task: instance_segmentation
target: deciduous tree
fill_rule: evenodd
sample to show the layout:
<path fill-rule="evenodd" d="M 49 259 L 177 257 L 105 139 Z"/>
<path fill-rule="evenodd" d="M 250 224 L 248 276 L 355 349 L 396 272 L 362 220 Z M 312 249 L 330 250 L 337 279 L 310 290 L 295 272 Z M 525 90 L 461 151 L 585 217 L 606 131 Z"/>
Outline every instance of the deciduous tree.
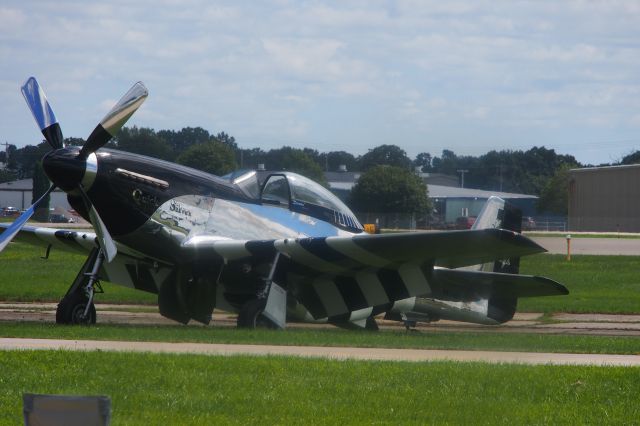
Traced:
<path fill-rule="evenodd" d="M 400 213 L 428 213 L 432 210 L 427 194 L 427 188 L 423 181 L 411 171 L 402 167 L 378 165 L 363 173 L 351 192 L 351 202 L 355 210 L 361 212 Z"/>
<path fill-rule="evenodd" d="M 361 157 L 359 161 L 361 170 L 365 171 L 373 167 L 380 165 L 387 165 L 407 169 L 411 169 L 412 162 L 408 157 L 405 151 L 395 145 L 381 145 L 372 149 Z"/>
<path fill-rule="evenodd" d="M 547 179 L 546 183 L 543 188 L 538 199 L 537 208 L 539 212 L 555 213 L 561 215 L 568 215 L 568 198 L 569 176 L 569 171 L 573 166 L 568 164 L 564 164 L 558 168 L 553 176 Z"/>
<path fill-rule="evenodd" d="M 139 128 L 134 126 L 130 128 L 124 127 L 118 133 L 115 143 L 117 149 L 166 160 L 173 160 L 174 154 L 171 146 L 151 128 Z"/>
<path fill-rule="evenodd" d="M 213 140 L 193 145 L 177 157 L 176 162 L 202 171 L 217 175 L 223 175 L 232 171 L 237 167 L 235 159 L 235 155 L 233 149 L 227 145 L 217 141 Z"/>

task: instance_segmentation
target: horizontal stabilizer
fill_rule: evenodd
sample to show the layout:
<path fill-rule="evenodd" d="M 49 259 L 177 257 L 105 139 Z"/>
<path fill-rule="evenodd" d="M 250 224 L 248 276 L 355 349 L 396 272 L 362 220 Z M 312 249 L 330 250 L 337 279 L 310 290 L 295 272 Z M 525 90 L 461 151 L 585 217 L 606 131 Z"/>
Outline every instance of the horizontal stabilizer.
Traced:
<path fill-rule="evenodd" d="M 455 288 L 473 293 L 482 293 L 493 294 L 508 297 L 528 297 L 566 295 L 570 293 L 568 289 L 561 284 L 548 278 L 537 276 L 461 270 L 439 269 L 434 269 L 429 280 L 433 290 L 440 289 L 450 289 Z"/>

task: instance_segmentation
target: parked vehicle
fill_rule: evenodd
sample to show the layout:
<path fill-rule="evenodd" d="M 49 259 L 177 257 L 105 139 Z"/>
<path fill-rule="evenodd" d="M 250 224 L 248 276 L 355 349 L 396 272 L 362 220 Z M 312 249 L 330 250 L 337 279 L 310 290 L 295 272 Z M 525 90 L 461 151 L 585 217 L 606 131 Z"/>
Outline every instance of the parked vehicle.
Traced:
<path fill-rule="evenodd" d="M 76 221 L 72 218 L 67 217 L 63 214 L 62 214 L 53 213 L 49 215 L 49 222 L 54 223 L 73 223 Z"/>
<path fill-rule="evenodd" d="M 461 216 L 463 217 L 458 217 L 456 220 L 456 229 L 470 229 L 473 225 L 475 223 L 476 217 L 472 216 Z"/>
<path fill-rule="evenodd" d="M 20 214 L 20 210 L 14 207 L 9 206 L 7 207 L 2 208 L 0 216 L 4 217 L 18 217 Z"/>
<path fill-rule="evenodd" d="M 523 217 L 522 222 L 522 230 L 531 230 L 535 229 L 536 225 L 536 224 L 533 218 L 531 217 Z"/>

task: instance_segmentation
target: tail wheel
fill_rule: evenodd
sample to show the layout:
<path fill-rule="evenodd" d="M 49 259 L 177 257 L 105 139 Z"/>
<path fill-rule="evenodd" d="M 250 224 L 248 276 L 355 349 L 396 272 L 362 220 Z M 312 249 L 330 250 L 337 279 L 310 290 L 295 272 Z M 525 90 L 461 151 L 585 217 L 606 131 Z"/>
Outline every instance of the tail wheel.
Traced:
<path fill-rule="evenodd" d="M 96 313 L 95 306 L 92 302 L 85 318 L 84 314 L 88 301 L 87 297 L 77 292 L 74 292 L 69 294 L 59 302 L 56 312 L 56 324 L 70 324 L 74 325 L 78 324 L 91 325 L 96 323 Z"/>
<path fill-rule="evenodd" d="M 274 323 L 262 314 L 266 306 L 266 299 L 254 299 L 245 303 L 242 307 L 238 315 L 237 322 L 237 327 L 250 329 L 261 328 L 266 328 L 273 329 L 277 328 Z"/>

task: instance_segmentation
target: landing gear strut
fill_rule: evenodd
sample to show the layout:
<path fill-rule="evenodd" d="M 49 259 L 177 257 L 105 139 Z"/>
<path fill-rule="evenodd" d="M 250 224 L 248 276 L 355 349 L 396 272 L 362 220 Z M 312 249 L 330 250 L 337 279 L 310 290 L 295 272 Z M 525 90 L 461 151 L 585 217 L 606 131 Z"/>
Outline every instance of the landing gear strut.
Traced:
<path fill-rule="evenodd" d="M 94 249 L 91 253 L 69 289 L 64 297 L 59 303 L 56 312 L 56 323 L 61 324 L 83 324 L 88 325 L 96 323 L 96 311 L 93 301 L 95 293 L 104 293 L 98 279 L 98 272 L 104 260 L 104 255 L 101 249 Z"/>
<path fill-rule="evenodd" d="M 257 327 L 262 328 L 281 329 L 285 327 L 286 317 L 286 290 L 274 282 L 274 276 L 280 260 L 280 253 L 278 252 L 273 260 L 269 274 L 264 280 L 264 288 L 257 296 L 257 298 L 247 301 L 241 308 L 237 320 L 237 328 L 248 328 L 252 329 Z"/>

